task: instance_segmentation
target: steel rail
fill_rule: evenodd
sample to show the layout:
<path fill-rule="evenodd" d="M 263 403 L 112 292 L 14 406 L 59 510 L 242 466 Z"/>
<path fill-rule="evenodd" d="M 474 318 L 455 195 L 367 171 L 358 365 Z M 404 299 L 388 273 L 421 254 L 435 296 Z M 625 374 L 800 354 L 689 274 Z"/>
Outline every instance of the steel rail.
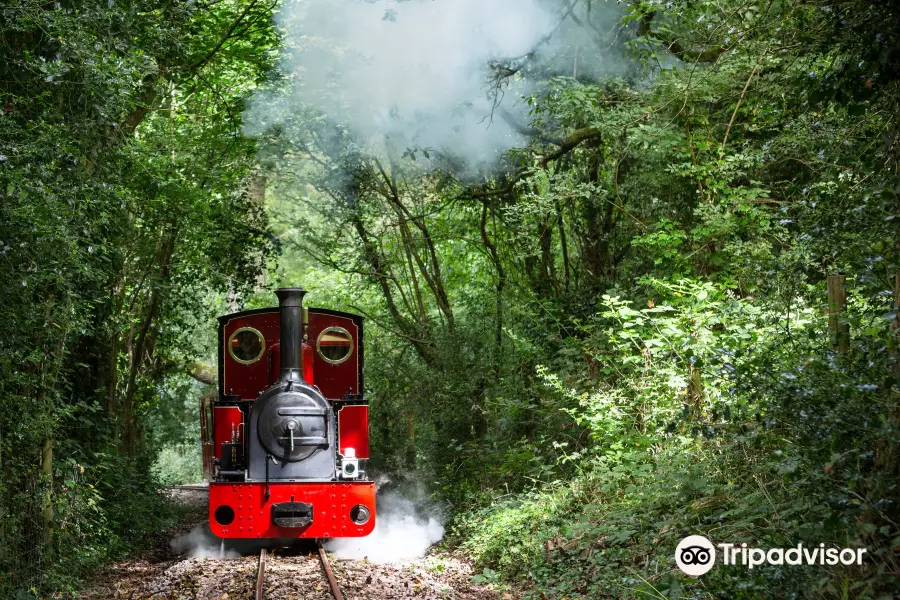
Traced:
<path fill-rule="evenodd" d="M 321 541 L 317 541 L 318 552 L 321 561 L 333 595 L 336 600 L 344 600 L 340 590 L 333 573 L 326 553 Z"/>
<path fill-rule="evenodd" d="M 198 491 L 209 492 L 209 485 L 193 484 L 180 484 L 182 485 L 177 485 L 165 486 L 169 489 L 173 490 L 194 491 Z"/>
<path fill-rule="evenodd" d="M 332 594 L 335 600 L 344 600 L 344 599 L 334 575 L 326 552 L 321 542 L 317 540 L 317 546 L 319 557 L 329 584 Z M 262 549 L 260 553 L 257 578 L 255 600 L 264 600 L 264 595 L 265 573 L 267 558 L 267 553 L 266 549 Z"/>
<path fill-rule="evenodd" d="M 267 552 L 266 549 L 262 549 L 260 553 L 258 568 L 258 573 L 256 587 L 256 600 L 264 600 L 264 592 L 265 572 Z"/>

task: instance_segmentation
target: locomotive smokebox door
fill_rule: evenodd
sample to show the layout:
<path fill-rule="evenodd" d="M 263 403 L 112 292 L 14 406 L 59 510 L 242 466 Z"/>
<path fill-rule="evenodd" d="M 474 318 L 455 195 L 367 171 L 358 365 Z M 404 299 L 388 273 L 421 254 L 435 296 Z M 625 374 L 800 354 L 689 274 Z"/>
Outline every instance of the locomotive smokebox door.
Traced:
<path fill-rule="evenodd" d="M 250 439 L 250 453 L 249 475 L 251 479 L 260 480 L 265 479 L 267 456 L 271 455 L 276 459 L 275 463 L 270 462 L 270 478 L 277 479 L 331 478 L 334 472 L 333 455 L 334 435 L 325 400 L 317 395 L 314 389 L 286 392 L 283 387 L 275 387 L 256 402 L 251 412 L 250 429 L 259 433 Z"/>
<path fill-rule="evenodd" d="M 259 412 L 259 422 L 257 427 L 261 443 L 268 452 L 280 460 L 288 462 L 297 462 L 307 459 L 319 449 L 324 449 L 329 447 L 328 430 L 328 410 L 317 403 L 315 399 L 305 394 L 288 392 L 267 399 L 259 406 L 255 407 Z"/>

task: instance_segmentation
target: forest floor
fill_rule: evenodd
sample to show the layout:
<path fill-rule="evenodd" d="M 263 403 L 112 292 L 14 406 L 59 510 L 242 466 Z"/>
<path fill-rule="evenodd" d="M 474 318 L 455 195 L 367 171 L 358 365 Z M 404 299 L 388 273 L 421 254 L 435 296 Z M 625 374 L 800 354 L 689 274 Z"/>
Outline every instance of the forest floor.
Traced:
<path fill-rule="evenodd" d="M 159 543 L 148 553 L 115 564 L 98 576 L 78 598 L 94 600 L 244 600 L 254 598 L 260 546 L 217 548 L 208 544 L 209 534 L 195 521 L 184 524 L 166 543 Z M 363 560 L 331 560 L 335 576 L 346 600 L 388 600 L 414 598 L 458 600 L 508 600 L 520 597 L 514 592 L 493 590 L 490 586 L 473 583 L 472 565 L 464 558 L 441 552 L 432 552 L 424 557 L 387 564 L 378 564 Z M 272 600 L 331 600 L 332 596 L 320 562 L 312 547 L 297 547 L 270 552 L 266 570 L 266 598 Z M 177 490 L 172 494 L 175 501 L 199 507 L 205 506 L 206 496 L 203 490 Z"/>

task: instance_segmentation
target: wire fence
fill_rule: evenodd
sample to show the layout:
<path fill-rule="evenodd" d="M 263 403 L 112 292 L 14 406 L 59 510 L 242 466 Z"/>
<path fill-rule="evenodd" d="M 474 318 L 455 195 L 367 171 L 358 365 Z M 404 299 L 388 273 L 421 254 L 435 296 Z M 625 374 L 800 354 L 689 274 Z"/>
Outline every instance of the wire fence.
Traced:
<path fill-rule="evenodd" d="M 30 596 L 28 592 L 39 588 L 47 566 L 50 550 L 47 539 L 42 508 L 48 483 L 42 482 L 39 472 L 35 472 L 29 473 L 15 481 L 4 478 L 4 485 L 0 490 L 0 598 L 7 599 Z"/>

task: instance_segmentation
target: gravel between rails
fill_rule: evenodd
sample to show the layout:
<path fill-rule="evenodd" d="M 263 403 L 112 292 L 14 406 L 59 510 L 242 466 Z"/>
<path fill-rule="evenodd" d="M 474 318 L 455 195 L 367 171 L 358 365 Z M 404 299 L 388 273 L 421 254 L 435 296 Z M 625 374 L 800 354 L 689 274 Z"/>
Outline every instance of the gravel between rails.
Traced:
<path fill-rule="evenodd" d="M 388 600 L 414 598 L 426 599 L 493 600 L 502 597 L 486 586 L 473 584 L 471 580 L 473 574 L 469 565 L 457 559 L 443 556 L 430 557 L 391 564 L 376 564 L 365 561 L 330 561 L 345 600 Z M 267 565 L 267 598 L 294 600 L 333 600 L 319 561 L 313 557 L 277 557 Z"/>
<path fill-rule="evenodd" d="M 245 556 L 233 559 L 191 558 L 152 564 L 142 561 L 128 561 L 114 567 L 92 591 L 80 597 L 95 600 L 232 600 L 254 598 L 258 556 Z M 392 564 L 376 564 L 365 561 L 331 561 L 335 576 L 346 600 L 440 599 L 445 600 L 497 600 L 515 598 L 514 594 L 493 592 L 488 586 L 472 583 L 473 570 L 466 561 L 444 554 Z M 272 600 L 333 600 L 320 561 L 316 555 L 280 556 L 277 551 L 267 562 L 265 597 Z"/>

